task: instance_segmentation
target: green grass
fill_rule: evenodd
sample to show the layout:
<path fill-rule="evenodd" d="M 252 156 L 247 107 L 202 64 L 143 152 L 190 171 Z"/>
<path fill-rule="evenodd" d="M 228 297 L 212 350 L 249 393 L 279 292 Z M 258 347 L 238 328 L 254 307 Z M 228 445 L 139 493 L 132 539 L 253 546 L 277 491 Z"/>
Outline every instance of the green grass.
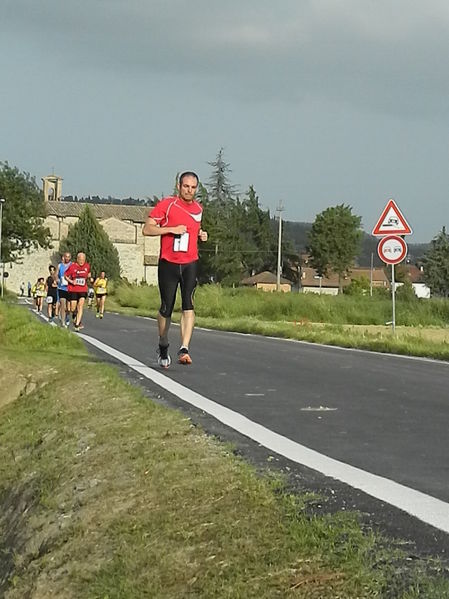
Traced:
<path fill-rule="evenodd" d="M 357 513 L 315 516 L 308 505 L 317 498 L 305 488 L 303 494 L 291 494 L 278 474 L 259 477 L 249 465 L 234 455 L 228 446 L 208 437 L 181 414 L 152 402 L 118 376 L 116 370 L 94 361 L 74 335 L 40 324 L 25 311 L 0 304 L 0 386 L 8 372 L 11 379 L 33 381 L 34 387 L 25 386 L 18 397 L 0 409 L 0 589 L 8 599 L 32 597 L 135 599 L 144 598 L 203 597 L 250 598 L 293 597 L 324 599 L 378 598 L 433 599 L 449 597 L 449 583 L 436 574 L 440 563 L 430 560 L 409 561 L 397 545 L 361 528 Z"/>
<path fill-rule="evenodd" d="M 195 297 L 196 325 L 208 328 L 260 334 L 338 346 L 449 360 L 449 301 L 443 299 L 421 300 L 397 300 L 397 327 L 395 335 L 385 323 L 391 320 L 391 300 L 381 297 L 328 296 L 309 294 L 278 294 L 242 288 L 233 289 L 210 285 L 198 287 Z M 159 293 L 156 287 L 120 285 L 108 300 L 108 308 L 131 314 L 156 316 L 159 308 Z M 179 321 L 180 315 L 179 297 L 173 315 L 174 321 Z M 437 331 L 445 333 L 438 336 Z"/>
<path fill-rule="evenodd" d="M 285 293 L 268 293 L 245 288 L 223 288 L 217 285 L 205 285 L 199 287 L 195 296 L 196 311 L 202 316 L 217 319 L 250 318 L 258 318 L 264 321 L 288 321 L 336 324 L 368 325 L 373 324 L 382 325 L 391 320 L 391 299 L 378 296 L 331 296 L 311 294 Z M 398 293 L 396 316 L 398 326 L 449 326 L 449 302 L 443 299 L 420 300 L 418 299 L 401 301 Z M 114 292 L 114 298 L 119 306 L 154 312 L 159 308 L 159 298 L 158 289 L 153 286 L 143 286 L 119 285 Z"/>

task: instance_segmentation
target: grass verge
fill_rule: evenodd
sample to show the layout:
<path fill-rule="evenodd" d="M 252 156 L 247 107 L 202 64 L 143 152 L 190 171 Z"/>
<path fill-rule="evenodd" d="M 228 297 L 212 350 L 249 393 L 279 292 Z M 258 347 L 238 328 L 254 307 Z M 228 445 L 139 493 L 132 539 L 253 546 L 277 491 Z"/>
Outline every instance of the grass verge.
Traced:
<path fill-rule="evenodd" d="M 371 532 L 362 532 L 356 513 L 313 516 L 308 508 L 309 495 L 289 495 L 278 476 L 260 477 L 227 447 L 210 438 L 179 413 L 160 406 L 144 397 L 140 391 L 121 380 L 116 371 L 89 357 L 77 336 L 36 322 L 26 311 L 0 304 L 0 352 L 2 397 L 7 397 L 0 409 L 0 594 L 8 599 L 32 597 L 123 599 L 197 597 L 255 598 L 290 597 L 346 599 L 384 597 L 409 599 L 449 597 L 449 583 L 433 572 L 440 564 L 407 560 L 407 555 Z M 19 381 L 19 389 L 6 384 L 11 380 Z"/>

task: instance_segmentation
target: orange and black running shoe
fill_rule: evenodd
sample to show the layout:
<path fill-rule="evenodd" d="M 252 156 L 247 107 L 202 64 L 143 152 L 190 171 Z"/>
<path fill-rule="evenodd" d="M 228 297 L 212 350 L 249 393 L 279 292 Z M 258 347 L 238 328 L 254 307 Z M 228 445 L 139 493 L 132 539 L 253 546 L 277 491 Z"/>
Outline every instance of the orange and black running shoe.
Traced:
<path fill-rule="evenodd" d="M 181 364 L 188 365 L 192 364 L 192 360 L 189 354 L 189 350 L 182 346 L 178 352 L 178 362 Z"/>

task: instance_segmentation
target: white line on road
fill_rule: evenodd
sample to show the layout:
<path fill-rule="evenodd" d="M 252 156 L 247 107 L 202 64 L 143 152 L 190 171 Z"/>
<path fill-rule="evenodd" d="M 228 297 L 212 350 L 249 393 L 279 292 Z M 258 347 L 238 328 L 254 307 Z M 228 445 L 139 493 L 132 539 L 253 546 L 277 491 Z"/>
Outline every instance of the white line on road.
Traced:
<path fill-rule="evenodd" d="M 326 456 L 299 444 L 252 421 L 246 417 L 207 398 L 178 383 L 134 358 L 85 334 L 79 334 L 85 341 L 110 355 L 179 398 L 209 414 L 224 424 L 255 441 L 268 449 L 289 459 L 349 485 L 402 510 L 424 522 L 449 534 L 449 504 L 445 502 L 380 476 L 373 474 Z"/>

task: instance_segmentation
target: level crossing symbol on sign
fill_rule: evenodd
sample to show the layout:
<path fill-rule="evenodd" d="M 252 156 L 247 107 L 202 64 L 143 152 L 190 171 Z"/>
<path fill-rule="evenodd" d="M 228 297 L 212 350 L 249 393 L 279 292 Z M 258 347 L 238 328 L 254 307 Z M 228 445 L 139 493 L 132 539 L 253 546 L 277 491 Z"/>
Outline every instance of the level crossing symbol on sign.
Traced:
<path fill-rule="evenodd" d="M 372 232 L 372 236 L 403 235 L 412 235 L 412 230 L 394 200 L 390 199 L 387 204 Z"/>

